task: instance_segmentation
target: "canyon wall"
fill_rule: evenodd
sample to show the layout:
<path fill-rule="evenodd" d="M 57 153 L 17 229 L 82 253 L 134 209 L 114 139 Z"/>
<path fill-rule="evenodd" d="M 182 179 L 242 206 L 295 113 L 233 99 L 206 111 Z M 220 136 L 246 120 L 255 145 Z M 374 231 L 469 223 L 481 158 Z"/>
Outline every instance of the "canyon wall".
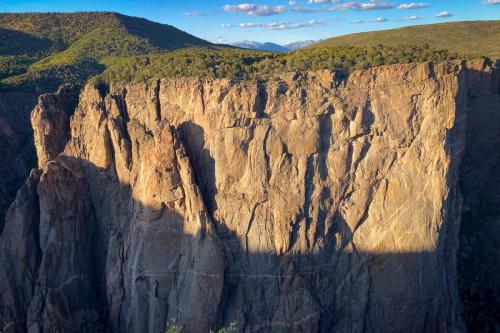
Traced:
<path fill-rule="evenodd" d="M 160 80 L 153 84 L 112 85 L 106 90 L 88 85 L 81 92 L 77 108 L 64 102 L 63 92 L 42 96 L 32 115 L 39 170 L 33 170 L 8 211 L 5 228 L 0 239 L 0 332 L 100 332 L 165 332 L 168 320 L 174 320 L 188 332 L 205 332 L 235 323 L 240 332 L 451 332 L 466 330 L 460 297 L 476 293 L 467 287 L 472 275 L 464 273 L 459 286 L 457 262 L 471 268 L 457 259 L 460 239 L 468 239 L 469 234 L 459 235 L 462 216 L 483 213 L 475 195 L 495 195 L 489 176 L 474 169 L 476 155 L 468 148 L 481 144 L 481 138 L 496 131 L 493 121 L 499 111 L 499 72 L 485 63 L 446 62 L 387 66 L 356 72 L 345 78 L 338 72 L 291 73 L 263 82 L 188 79 Z M 497 151 L 494 140 L 489 141 L 494 154 L 482 153 L 491 171 L 496 172 Z M 482 131 L 474 128 L 475 120 L 487 123 L 490 116 L 493 124 Z M 469 258 L 479 251 L 472 243 L 462 257 Z M 475 174 L 482 182 L 466 181 Z"/>
<path fill-rule="evenodd" d="M 30 169 L 36 166 L 35 155 L 35 150 L 33 142 L 33 132 L 29 121 L 31 112 L 33 108 L 37 103 L 37 96 L 32 93 L 14 92 L 0 91 L 0 234 L 2 231 L 5 219 L 5 214 L 9 206 L 14 199 L 17 191 L 25 181 L 29 173 Z"/>
<path fill-rule="evenodd" d="M 497 315 L 500 311 L 500 244 L 500 109 L 500 70 L 482 67 L 481 62 L 475 62 L 467 76 L 468 95 L 466 141 L 466 148 L 463 155 L 460 180 L 460 188 L 464 199 L 460 235 L 459 278 L 460 296 L 462 301 L 464 317 L 471 332 L 500 332 L 500 320 Z"/>

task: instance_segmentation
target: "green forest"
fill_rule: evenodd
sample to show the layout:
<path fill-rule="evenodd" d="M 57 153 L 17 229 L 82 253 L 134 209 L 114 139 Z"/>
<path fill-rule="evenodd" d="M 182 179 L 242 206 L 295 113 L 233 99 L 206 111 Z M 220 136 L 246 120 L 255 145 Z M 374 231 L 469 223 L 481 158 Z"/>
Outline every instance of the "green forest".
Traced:
<path fill-rule="evenodd" d="M 340 69 L 348 73 L 357 69 L 364 69 L 376 66 L 391 64 L 430 61 L 437 62 L 465 57 L 460 55 L 443 50 L 433 49 L 426 45 L 422 46 L 403 45 L 399 46 L 384 46 L 380 45 L 373 47 L 329 47 L 304 49 L 289 53 L 277 53 L 235 49 L 218 49 L 194 48 L 141 56 L 115 58 L 108 58 L 103 62 L 106 68 L 103 72 L 92 78 L 92 82 L 139 82 L 161 77 L 190 77 L 197 76 L 209 78 L 265 79 L 273 75 L 285 72 L 336 69 Z"/>

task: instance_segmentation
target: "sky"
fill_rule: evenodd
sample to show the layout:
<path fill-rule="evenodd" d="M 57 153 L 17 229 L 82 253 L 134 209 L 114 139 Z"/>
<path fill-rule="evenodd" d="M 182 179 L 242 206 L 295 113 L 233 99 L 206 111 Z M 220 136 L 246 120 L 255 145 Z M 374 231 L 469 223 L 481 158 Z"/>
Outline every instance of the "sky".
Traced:
<path fill-rule="evenodd" d="M 426 1 L 384 0 L 258 0 L 252 1 L 220 0 L 0 0 L 0 12 L 61 12 L 84 11 L 114 11 L 127 15 L 143 17 L 150 20 L 171 25 L 212 42 L 231 43 L 247 40 L 262 42 L 272 42 L 283 44 L 305 40 L 317 40 L 345 34 L 367 31 L 388 29 L 411 25 L 470 20 L 491 20 L 500 19 L 500 0 L 430 0 Z"/>

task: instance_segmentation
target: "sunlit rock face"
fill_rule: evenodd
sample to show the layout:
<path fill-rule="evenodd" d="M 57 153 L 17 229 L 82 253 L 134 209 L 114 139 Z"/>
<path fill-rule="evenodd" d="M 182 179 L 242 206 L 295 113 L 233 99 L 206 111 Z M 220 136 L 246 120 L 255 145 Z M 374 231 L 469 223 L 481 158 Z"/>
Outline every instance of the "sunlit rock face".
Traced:
<path fill-rule="evenodd" d="M 485 86 L 475 103 L 490 97 L 489 113 L 497 107 L 498 84 L 495 70 L 483 64 L 451 63 L 386 66 L 353 73 L 347 79 L 333 72 L 292 73 L 264 82 L 183 79 L 125 86 L 111 85 L 107 91 L 86 85 L 70 120 L 50 108 L 37 108 L 32 117 L 35 134 L 40 170 L 33 172 L 9 210 L 0 245 L 1 274 L 0 325 L 7 332 L 103 331 L 122 332 L 165 332 L 168 319 L 174 319 L 188 332 L 205 332 L 235 323 L 240 332 L 421 332 L 465 330 L 457 278 L 457 257 L 463 202 L 463 156 L 468 150 L 468 117 L 471 86 Z M 51 110 L 51 132 L 36 119 L 46 119 L 45 110 Z M 67 138 L 64 147 L 52 138 Z"/>

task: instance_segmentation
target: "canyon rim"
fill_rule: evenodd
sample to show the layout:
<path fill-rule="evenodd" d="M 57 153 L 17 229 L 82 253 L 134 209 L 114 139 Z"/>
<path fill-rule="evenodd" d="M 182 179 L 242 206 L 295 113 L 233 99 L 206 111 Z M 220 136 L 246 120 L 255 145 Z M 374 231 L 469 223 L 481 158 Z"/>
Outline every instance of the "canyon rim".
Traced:
<path fill-rule="evenodd" d="M 480 60 L 381 66 L 344 75 L 338 71 L 293 72 L 274 76 L 264 81 L 217 79 L 163 79 L 145 84 L 87 85 L 80 90 L 62 86 L 57 93 L 41 95 L 30 114 L 38 163 L 8 208 L 0 241 L 0 332 L 166 332 L 168 320 L 174 320 L 188 332 L 209 332 L 235 323 L 239 332 L 462 332 L 474 326 L 480 330 L 498 330 L 499 292 L 499 198 L 500 72 L 495 64 Z M 1 150 L 21 159 L 23 151 L 6 139 Z M 8 109 L 10 96 L 2 95 L 2 109 Z M 15 135 L 1 127 L 2 135 Z"/>

